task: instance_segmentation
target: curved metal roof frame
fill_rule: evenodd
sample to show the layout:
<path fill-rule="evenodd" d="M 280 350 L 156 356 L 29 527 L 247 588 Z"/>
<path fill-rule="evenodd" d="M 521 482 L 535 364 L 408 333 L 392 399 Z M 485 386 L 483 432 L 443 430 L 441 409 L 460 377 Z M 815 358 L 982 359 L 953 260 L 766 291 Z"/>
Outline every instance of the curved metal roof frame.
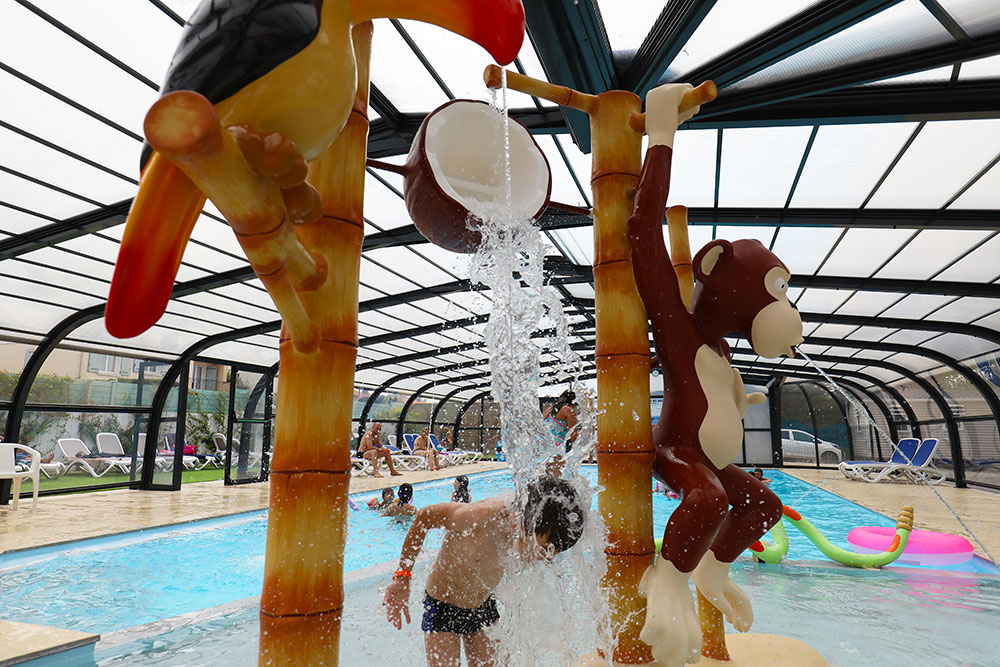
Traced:
<path fill-rule="evenodd" d="M 817 261 L 793 273 L 804 322 L 816 325 L 806 340 L 821 349 L 814 356 L 832 375 L 862 377 L 899 401 L 915 429 L 918 421 L 900 392 L 864 370 L 887 369 L 924 390 L 939 409 L 956 447 L 959 437 L 947 398 L 922 376 L 935 367 L 912 369 L 892 358 L 911 354 L 952 369 L 968 380 L 1000 424 L 1000 402 L 988 379 L 965 364 L 1000 348 L 1000 275 L 987 267 L 1000 245 L 1000 133 L 992 128 L 975 159 L 961 164 L 930 206 L 886 195 L 913 173 L 911 162 L 942 144 L 950 122 L 1000 123 L 1000 66 L 985 65 L 1000 56 L 1000 6 L 972 17 L 936 0 L 828 0 L 774 20 L 758 34 L 725 33 L 716 53 L 698 46 L 698 29 L 713 23 L 715 0 L 669 2 L 635 50 L 612 49 L 603 13 L 629 10 L 596 0 L 526 3 L 529 39 L 515 65 L 520 71 L 592 93 L 620 87 L 642 94 L 662 81 L 715 79 L 721 96 L 683 127 L 682 136 L 711 137 L 705 197 L 688 208 L 693 232 L 742 227 L 747 234 L 812 243 L 817 230 L 838 230 Z M 126 90 L 156 92 L 157 67 L 94 27 L 87 17 L 55 3 L 0 0 L 0 16 L 25 29 L 45 53 L 0 51 L 0 99 L 29 94 L 60 114 L 41 125 L 9 102 L 0 116 L 0 150 L 0 309 L 37 308 L 39 325 L 0 315 L 0 340 L 41 339 L 8 403 L 7 438 L 17 437 L 18 421 L 33 380 L 50 353 L 65 341 L 77 347 L 171 357 L 180 361 L 218 341 L 248 341 L 245 348 L 276 357 L 276 348 L 252 337 L 281 326 L 238 248 L 231 250 L 215 236 L 222 219 L 208 209 L 205 236 L 196 235 L 172 295 L 173 319 L 162 327 L 187 343 L 171 351 L 146 341 L 114 343 L 74 332 L 101 316 L 114 247 L 131 200 L 120 198 L 137 184 L 118 158 L 91 142 L 65 139 L 61 125 L 116 138 L 138 149 L 140 119 L 117 111 Z M 487 316 L 463 296 L 477 290 L 405 220 L 393 218 L 403 199 L 395 176 L 369 169 L 371 199 L 388 198 L 366 214 L 365 266 L 373 272 L 363 286 L 362 312 L 381 317 L 360 322 L 358 370 L 374 372 L 379 391 L 403 379 L 482 365 L 481 344 L 472 338 Z M 457 67 L 441 59 L 442 49 L 459 48 L 458 38 L 429 39 L 416 23 L 387 21 L 377 27 L 403 41 L 393 57 L 413 60 L 413 76 L 427 76 L 434 91 L 414 103 L 392 79 L 374 79 L 369 156 L 390 157 L 405 153 L 419 123 L 438 102 L 468 93 Z M 824 170 L 823 134 L 831 128 L 889 128 L 906 129 L 899 143 L 885 142 L 883 163 L 869 166 L 870 182 L 858 185 L 857 201 L 825 206 L 798 205 L 814 169 Z M 584 318 L 570 327 L 574 348 L 585 350 L 593 325 L 592 274 L 572 235 L 593 225 L 587 215 L 551 209 L 538 222 L 559 253 L 545 260 L 569 315 Z M 590 206 L 584 154 L 589 148 L 589 125 L 581 115 L 533 99 L 510 112 L 540 138 L 550 134 L 549 162 L 562 178 L 560 198 Z M 786 188 L 764 205 L 743 202 L 726 183 L 727 167 L 739 163 L 741 132 L 802 129 L 788 147 Z M 107 106 L 42 66 L 52 53 L 78 54 L 99 64 Z M 864 27 L 891 16 L 936 37 L 893 45 L 872 58 L 858 52 L 872 46 Z M 168 33 L 184 23 L 185 2 L 151 0 L 136 30 Z M 845 261 L 875 233 L 911 230 L 869 264 Z M 486 373 L 431 380 L 409 400 L 438 386 L 444 391 L 431 420 L 449 398 L 474 388 L 456 386 Z M 774 376 L 804 372 L 758 360 L 737 365 Z M 884 360 L 824 353 L 844 347 L 889 352 Z M 808 71 L 796 70 L 799 53 L 827 54 Z M 915 271 L 942 238 L 945 258 Z M 695 66 L 684 68 L 682 54 L 700 49 Z M 875 339 L 862 334 L 873 326 L 885 331 Z M 951 67 L 944 79 L 927 72 Z M 395 268 L 411 259 L 415 269 Z M 861 296 L 878 305 L 858 305 Z"/>

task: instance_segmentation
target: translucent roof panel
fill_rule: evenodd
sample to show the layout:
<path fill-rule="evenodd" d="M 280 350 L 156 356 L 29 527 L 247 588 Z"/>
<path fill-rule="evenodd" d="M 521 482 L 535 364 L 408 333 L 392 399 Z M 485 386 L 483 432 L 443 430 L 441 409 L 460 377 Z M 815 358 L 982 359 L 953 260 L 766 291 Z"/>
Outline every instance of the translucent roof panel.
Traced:
<path fill-rule="evenodd" d="M 1000 78 L 1000 55 L 994 55 L 989 57 L 963 62 L 960 69 L 959 80 L 961 82 L 980 79 L 995 79 Z"/>
<path fill-rule="evenodd" d="M 905 0 L 812 46 L 736 83 L 732 88 L 739 90 L 757 87 L 827 69 L 847 66 L 864 61 L 906 52 L 919 45 L 923 48 L 951 43 L 953 39 L 948 32 L 923 5 L 919 0 Z"/>
<path fill-rule="evenodd" d="M 1000 268 L 997 264 L 997 259 L 1000 255 L 1000 237 L 995 233 L 990 239 L 943 271 L 936 278 L 943 280 L 959 280 L 977 282 L 994 282 L 1000 275 Z"/>
<path fill-rule="evenodd" d="M 793 207 L 857 208 L 864 202 L 878 179 L 886 170 L 916 126 L 916 122 L 856 125 L 826 125 L 819 128 L 791 202 Z"/>
<path fill-rule="evenodd" d="M 942 83 L 947 82 L 951 79 L 953 72 L 953 66 L 950 65 L 916 72 L 900 76 L 883 79 L 863 84 L 861 86 L 890 86 L 910 84 Z"/>
<path fill-rule="evenodd" d="M 597 3 L 609 43 L 613 52 L 634 52 L 639 48 L 666 4 L 663 0 L 636 0 L 628 4 L 628 11 L 622 11 L 622 6 L 614 0 L 598 0 Z"/>
<path fill-rule="evenodd" d="M 940 208 L 966 183 L 1000 152 L 1000 119 L 931 122 L 926 125 L 868 204 L 874 208 Z"/>
<path fill-rule="evenodd" d="M 922 230 L 894 257 L 877 272 L 876 277 L 905 279 L 928 280 L 957 258 L 962 256 L 988 236 L 990 232 L 958 230 L 953 231 L 933 230 Z"/>
<path fill-rule="evenodd" d="M 986 34 L 1000 28 L 1000 6 L 992 0 L 938 0 L 939 4 L 955 19 L 968 34 L 975 36 Z"/>
<path fill-rule="evenodd" d="M 385 94 L 397 109 L 404 112 L 425 111 L 432 109 L 448 101 L 448 98 L 387 18 L 373 21 L 375 25 L 372 45 L 371 68 L 371 82 Z"/>
<path fill-rule="evenodd" d="M 849 276 L 871 276 L 879 267 L 893 256 L 902 244 L 916 233 L 912 230 L 872 229 L 851 228 L 847 230 L 837 247 L 836 251 L 818 272 L 824 275 Z"/>
<path fill-rule="evenodd" d="M 811 127 L 776 127 L 770 128 L 726 129 L 722 135 L 722 162 L 720 179 L 719 205 L 743 207 L 780 207 L 785 204 L 811 131 Z"/>
<path fill-rule="evenodd" d="M 704 207 L 714 206 L 718 130 L 684 130 L 678 132 L 675 138 L 671 172 L 671 181 L 667 204 Z"/>
<path fill-rule="evenodd" d="M 767 29 L 813 4 L 810 0 L 718 0 L 667 69 L 666 76 L 672 80 L 718 56 L 733 46 L 743 43 L 758 35 L 765 33 Z"/>
<path fill-rule="evenodd" d="M 1000 208 L 1000 163 L 993 166 L 974 183 L 948 207 L 952 209 L 995 209 Z"/>

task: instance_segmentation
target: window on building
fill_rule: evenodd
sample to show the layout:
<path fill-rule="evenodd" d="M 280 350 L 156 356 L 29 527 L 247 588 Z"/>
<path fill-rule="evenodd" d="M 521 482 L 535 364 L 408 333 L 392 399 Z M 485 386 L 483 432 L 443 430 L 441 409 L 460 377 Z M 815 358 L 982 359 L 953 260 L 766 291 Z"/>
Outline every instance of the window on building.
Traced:
<path fill-rule="evenodd" d="M 217 386 L 217 367 L 194 364 L 191 371 L 191 388 L 198 390 L 216 390 Z"/>
<path fill-rule="evenodd" d="M 101 374 L 113 374 L 118 373 L 121 367 L 120 358 L 112 355 L 96 354 L 90 353 L 88 360 L 88 371 Z"/>

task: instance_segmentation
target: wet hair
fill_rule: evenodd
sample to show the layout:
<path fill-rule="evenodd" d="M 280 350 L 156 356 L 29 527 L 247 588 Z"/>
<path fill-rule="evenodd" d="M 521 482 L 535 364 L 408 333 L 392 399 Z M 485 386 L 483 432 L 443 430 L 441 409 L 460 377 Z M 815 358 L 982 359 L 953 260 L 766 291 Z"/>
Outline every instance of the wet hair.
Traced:
<path fill-rule="evenodd" d="M 390 500 L 396 495 L 392 488 L 387 487 L 382 490 L 381 495 L 383 499 L 386 499 L 387 494 Z"/>
<path fill-rule="evenodd" d="M 467 476 L 463 475 L 460 475 L 455 478 L 455 481 L 458 485 L 453 494 L 452 498 L 452 502 L 471 503 L 471 497 L 468 489 L 469 481 Z"/>
<path fill-rule="evenodd" d="M 553 414 L 559 410 L 566 406 L 572 405 L 576 400 L 575 392 L 568 389 L 562 393 L 550 407 L 550 414 Z"/>
<path fill-rule="evenodd" d="M 585 512 L 575 488 L 567 480 L 545 476 L 532 482 L 528 486 L 523 519 L 523 528 L 527 534 L 545 536 L 557 553 L 571 548 L 580 538 L 583 532 Z"/>
<path fill-rule="evenodd" d="M 397 494 L 400 504 L 407 504 L 413 498 L 413 488 L 411 484 L 407 483 L 404 483 L 399 486 Z"/>
<path fill-rule="evenodd" d="M 752 473 L 755 477 L 759 474 L 762 478 L 763 474 L 763 470 L 759 467 L 756 467 L 753 471 Z"/>

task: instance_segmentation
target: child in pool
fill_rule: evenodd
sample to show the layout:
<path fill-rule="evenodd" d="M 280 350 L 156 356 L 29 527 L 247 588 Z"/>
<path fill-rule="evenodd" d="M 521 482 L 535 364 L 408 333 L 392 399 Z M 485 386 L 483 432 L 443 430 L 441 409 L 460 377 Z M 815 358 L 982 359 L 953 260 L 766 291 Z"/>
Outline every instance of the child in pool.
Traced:
<path fill-rule="evenodd" d="M 469 481 L 467 476 L 463 475 L 458 475 L 454 481 L 454 487 L 451 502 L 471 503 L 471 497 L 468 489 Z"/>
<path fill-rule="evenodd" d="M 524 560 L 548 560 L 573 546 L 582 535 L 586 511 L 572 485 L 565 480 L 544 476 L 530 484 L 523 509 L 518 508 L 512 496 L 493 497 L 474 503 L 440 503 L 420 509 L 409 528 L 403 544 L 400 565 L 385 593 L 384 602 L 389 622 L 400 630 L 404 620 L 410 622 L 409 606 L 411 570 L 429 530 L 444 527 L 445 535 L 426 585 L 422 625 L 428 665 L 432 667 L 460 665 L 463 645 L 469 665 L 492 667 L 495 663 L 494 646 L 483 630 L 500 620 L 493 592 L 500 581 L 512 552 Z"/>
<path fill-rule="evenodd" d="M 389 504 L 383 511 L 381 516 L 397 517 L 410 516 L 414 516 L 417 512 L 417 508 L 409 502 L 413 495 L 413 486 L 408 483 L 404 483 L 399 486 L 397 493 L 398 497 L 396 501 Z"/>
<path fill-rule="evenodd" d="M 375 498 L 370 499 L 367 504 L 370 509 L 377 510 L 383 510 L 390 506 L 395 499 L 395 493 L 392 488 L 386 488 L 381 491 L 381 501 Z"/>
<path fill-rule="evenodd" d="M 756 467 L 752 473 L 755 478 L 764 484 L 770 484 L 772 480 L 763 476 L 763 471 L 760 467 Z"/>

